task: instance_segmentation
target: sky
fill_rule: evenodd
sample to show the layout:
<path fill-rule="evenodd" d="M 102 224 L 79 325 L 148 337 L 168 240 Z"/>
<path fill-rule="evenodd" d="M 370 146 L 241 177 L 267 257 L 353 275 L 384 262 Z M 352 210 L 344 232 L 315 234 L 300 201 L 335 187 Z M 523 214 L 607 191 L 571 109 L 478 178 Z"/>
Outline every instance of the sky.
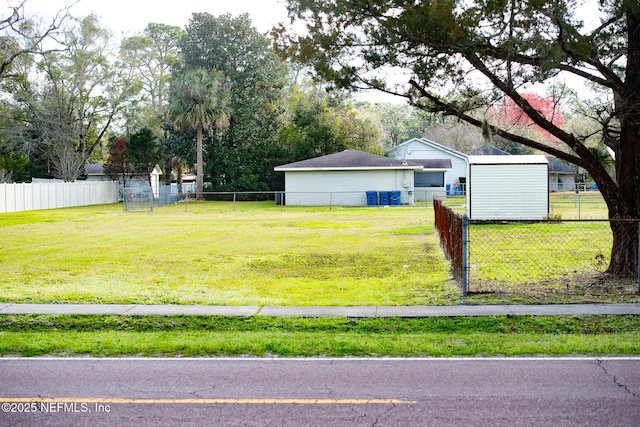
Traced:
<path fill-rule="evenodd" d="M 233 16 L 249 13 L 253 26 L 263 33 L 268 33 L 272 27 L 280 23 L 290 24 L 287 16 L 285 0 L 25 0 L 25 12 L 26 16 L 39 15 L 46 22 L 51 20 L 57 12 L 66 6 L 72 5 L 70 10 L 71 16 L 82 17 L 94 12 L 102 26 L 109 28 L 117 39 L 141 33 L 149 23 L 157 23 L 173 25 L 184 29 L 193 13 L 206 12 L 216 16 L 229 13 Z M 365 91 L 357 94 L 356 99 L 364 101 L 379 102 L 404 103 L 404 98 L 385 94 L 378 91 Z M 0 7 L 18 4 L 21 0 L 0 0 Z"/>
<path fill-rule="evenodd" d="M 280 22 L 288 22 L 285 4 L 285 0 L 26 0 L 25 9 L 27 15 L 36 14 L 44 18 L 51 17 L 64 6 L 73 4 L 71 11 L 72 16 L 85 16 L 93 12 L 98 16 L 101 23 L 112 30 L 115 36 L 138 34 L 151 22 L 172 25 L 184 28 L 187 24 L 192 14 L 198 12 L 206 12 L 216 16 L 228 13 L 235 16 L 245 13 L 250 15 L 253 25 L 261 32 L 268 32 L 272 27 Z M 0 0 L 0 4 L 14 4 L 19 0 Z"/>

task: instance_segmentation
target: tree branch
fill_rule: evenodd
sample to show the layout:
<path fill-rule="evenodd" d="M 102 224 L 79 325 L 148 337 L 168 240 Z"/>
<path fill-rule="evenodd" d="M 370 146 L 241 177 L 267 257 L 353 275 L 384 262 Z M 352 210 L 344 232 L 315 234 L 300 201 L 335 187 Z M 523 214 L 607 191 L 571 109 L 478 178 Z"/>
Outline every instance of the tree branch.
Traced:
<path fill-rule="evenodd" d="M 543 151 L 551 155 L 579 166 L 583 166 L 580 158 L 571 154 L 540 143 L 525 137 L 511 133 L 495 126 L 490 125 L 491 132 L 506 139 L 513 141 L 537 150 Z M 435 105 L 439 111 L 446 115 L 455 116 L 468 123 L 482 129 L 483 122 L 450 104 L 445 102 L 440 98 L 428 92 L 420 85 L 415 80 L 411 79 L 408 83 L 421 94 L 419 95 L 427 99 Z M 415 101 L 410 101 L 411 105 L 424 110 L 429 110 Z"/>
<path fill-rule="evenodd" d="M 42 49 L 41 44 L 46 38 L 51 38 L 55 41 L 55 35 L 69 17 L 69 6 L 58 11 L 47 28 L 39 32 L 29 33 L 19 28 L 19 24 L 27 20 L 24 14 L 24 6 L 27 0 L 23 0 L 18 6 L 13 7 L 12 15 L 0 20 L 0 30 L 10 33 L 6 37 L 10 40 L 18 41 L 20 39 L 24 44 L 13 52 L 5 51 L 5 56 L 0 63 L 0 80 L 10 78 L 14 78 L 20 75 L 9 74 L 9 68 L 19 57 L 27 55 L 45 55 L 49 53 L 62 51 L 64 49 Z"/>

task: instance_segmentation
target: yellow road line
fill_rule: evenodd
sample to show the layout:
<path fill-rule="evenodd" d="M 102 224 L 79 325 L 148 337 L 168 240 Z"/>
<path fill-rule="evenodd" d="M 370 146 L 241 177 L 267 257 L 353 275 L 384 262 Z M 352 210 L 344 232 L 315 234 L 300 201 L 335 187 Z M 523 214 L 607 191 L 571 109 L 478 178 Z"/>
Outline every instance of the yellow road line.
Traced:
<path fill-rule="evenodd" d="M 23 398 L 4 398 L 0 397 L 0 403 L 86 403 L 109 404 L 182 404 L 191 405 L 208 404 L 212 405 L 219 404 L 246 404 L 250 405 L 271 404 L 289 404 L 312 405 L 338 405 L 342 404 L 361 405 L 386 404 L 413 404 L 417 402 L 413 401 L 406 401 L 394 399 L 287 399 L 269 398 L 265 399 L 255 398 L 247 398 L 231 399 L 227 398 L 199 399 L 141 399 L 119 398 L 43 398 L 39 397 Z"/>

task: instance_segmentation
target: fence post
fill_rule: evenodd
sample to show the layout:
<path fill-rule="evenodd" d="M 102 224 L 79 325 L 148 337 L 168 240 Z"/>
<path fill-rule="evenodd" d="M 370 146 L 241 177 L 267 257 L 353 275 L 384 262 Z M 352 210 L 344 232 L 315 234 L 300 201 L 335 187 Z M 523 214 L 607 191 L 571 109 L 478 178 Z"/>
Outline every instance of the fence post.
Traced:
<path fill-rule="evenodd" d="M 638 293 L 640 293 L 640 219 L 637 223 L 638 229 L 638 249 L 637 256 L 638 266 L 637 277 Z"/>
<path fill-rule="evenodd" d="M 468 270 L 467 266 L 468 260 L 468 218 L 465 212 L 462 217 L 462 265 L 461 278 L 462 294 L 465 298 L 467 296 L 468 288 L 468 276 L 467 274 Z"/>

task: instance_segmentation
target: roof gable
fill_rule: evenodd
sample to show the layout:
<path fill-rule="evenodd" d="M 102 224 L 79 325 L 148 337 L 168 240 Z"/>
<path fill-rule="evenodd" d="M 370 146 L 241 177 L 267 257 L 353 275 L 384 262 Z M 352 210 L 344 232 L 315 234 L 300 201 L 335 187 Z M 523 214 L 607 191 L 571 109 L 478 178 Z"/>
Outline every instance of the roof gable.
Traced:
<path fill-rule="evenodd" d="M 407 146 L 416 143 L 424 145 L 436 150 L 446 153 L 452 156 L 460 159 L 466 161 L 468 156 L 465 154 L 445 146 L 437 143 L 426 138 L 413 138 L 400 144 L 393 148 L 390 152 L 397 156 L 401 156 L 403 152 L 402 149 Z"/>
<path fill-rule="evenodd" d="M 341 152 L 278 166 L 273 170 L 280 171 L 287 170 L 348 169 L 370 169 L 374 168 L 389 169 L 419 169 L 423 167 L 416 163 L 408 162 L 364 152 L 357 150 L 346 150 Z"/>

